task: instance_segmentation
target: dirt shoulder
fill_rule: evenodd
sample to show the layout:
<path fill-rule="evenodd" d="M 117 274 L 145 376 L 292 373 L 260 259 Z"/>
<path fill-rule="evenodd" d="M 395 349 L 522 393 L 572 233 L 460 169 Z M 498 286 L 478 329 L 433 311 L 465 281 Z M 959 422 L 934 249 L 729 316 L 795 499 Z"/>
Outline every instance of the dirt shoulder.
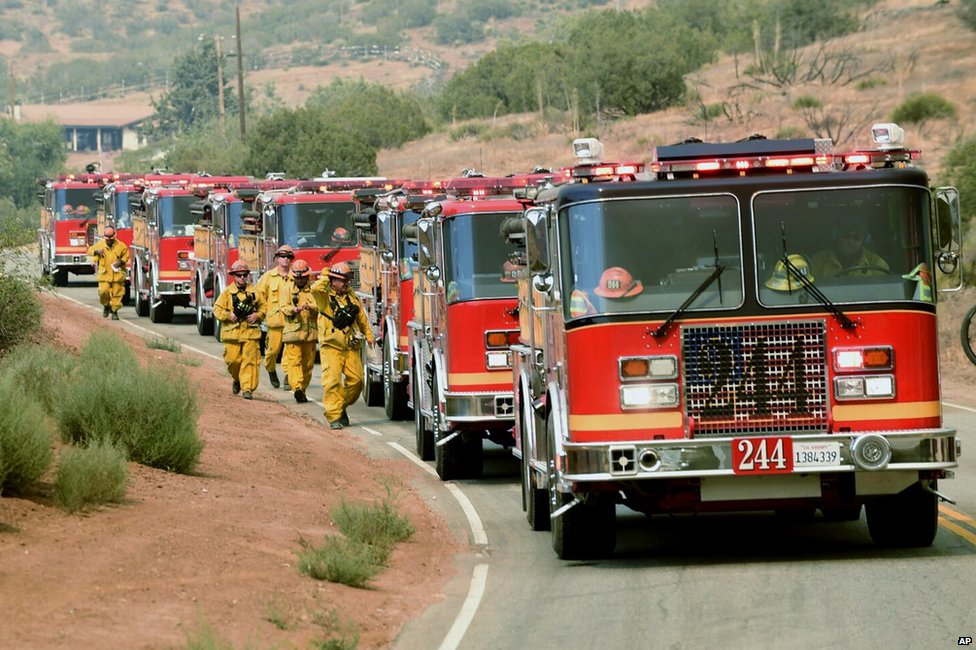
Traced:
<path fill-rule="evenodd" d="M 222 363 L 207 359 L 200 367 L 186 367 L 197 387 L 201 411 L 198 431 L 206 446 L 195 474 L 184 477 L 130 463 L 130 482 L 125 503 L 81 515 L 68 515 L 55 506 L 50 480 L 26 498 L 0 498 L 0 648 L 122 647 L 133 648 L 181 647 L 203 617 L 218 637 L 238 647 L 304 647 L 327 636 L 319 622 L 334 609 L 359 629 L 361 648 L 387 647 L 407 621 L 438 599 L 453 570 L 443 559 L 461 548 L 448 528 L 409 486 L 419 471 L 410 462 L 367 458 L 353 433 L 329 431 L 271 401 L 244 402 L 230 394 Z M 412 540 L 397 547 L 389 567 L 367 591 L 313 580 L 298 574 L 295 555 L 299 536 L 316 543 L 336 529 L 329 514 L 340 499 L 366 500 L 384 495 L 377 477 L 396 477 L 402 485 L 400 505 L 418 531 Z M 106 322 L 93 312 L 52 296 L 43 296 L 47 327 L 60 343 L 76 350 L 97 327 L 116 328 L 144 363 L 151 357 L 170 358 L 173 354 L 150 349 L 120 323 Z M 272 618 L 286 621 L 288 629 L 279 629 Z"/>

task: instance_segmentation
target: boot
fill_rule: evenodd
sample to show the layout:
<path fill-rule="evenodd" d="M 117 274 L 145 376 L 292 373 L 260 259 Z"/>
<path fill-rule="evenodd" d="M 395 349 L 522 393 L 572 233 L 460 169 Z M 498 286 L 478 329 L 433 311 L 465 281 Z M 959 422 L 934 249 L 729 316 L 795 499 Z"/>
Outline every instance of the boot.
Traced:
<path fill-rule="evenodd" d="M 242 395 L 243 399 L 248 400 L 252 400 L 252 395 L 251 391 L 244 391 Z"/>
<path fill-rule="evenodd" d="M 241 392 L 241 386 L 240 382 L 235 380 L 232 384 L 232 391 L 235 396 Z"/>
<path fill-rule="evenodd" d="M 276 371 L 272 370 L 268 372 L 271 385 L 275 388 L 279 388 L 281 384 L 278 376 Z M 287 383 L 287 377 L 286 380 Z"/>
<path fill-rule="evenodd" d="M 334 421 L 330 422 L 330 428 L 333 430 L 340 430 L 344 428 L 343 424 L 341 422 L 337 420 L 338 421 Z"/>
<path fill-rule="evenodd" d="M 105 305 L 103 308 L 103 318 L 107 318 L 111 312 L 111 309 L 109 305 Z"/>
<path fill-rule="evenodd" d="M 283 389 L 287 391 L 291 390 L 291 388 L 289 380 L 287 376 L 288 375 L 285 375 L 283 385 Z"/>
<path fill-rule="evenodd" d="M 350 426 L 350 421 L 345 408 L 343 410 L 338 421 L 344 426 Z"/>
<path fill-rule="evenodd" d="M 307 403 L 308 401 L 307 397 L 304 391 L 300 387 L 294 391 L 294 397 L 297 403 Z"/>
<path fill-rule="evenodd" d="M 119 312 L 113 311 L 111 314 L 111 320 L 115 320 L 116 321 L 120 320 L 118 313 Z"/>

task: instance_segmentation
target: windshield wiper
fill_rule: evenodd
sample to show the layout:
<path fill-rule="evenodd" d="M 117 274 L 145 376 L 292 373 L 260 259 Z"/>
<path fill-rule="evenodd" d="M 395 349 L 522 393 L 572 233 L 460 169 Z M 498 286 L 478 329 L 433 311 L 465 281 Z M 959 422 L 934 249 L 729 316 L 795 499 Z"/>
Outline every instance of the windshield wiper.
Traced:
<path fill-rule="evenodd" d="M 825 307 L 839 322 L 844 329 L 854 330 L 858 324 L 852 320 L 840 309 L 803 273 L 790 261 L 787 247 L 785 229 L 785 222 L 781 220 L 781 237 L 783 252 L 783 256 L 781 260 L 787 268 L 787 290 L 792 294 L 790 275 L 790 271 L 807 292 Z"/>
<path fill-rule="evenodd" d="M 687 309 L 715 280 L 719 278 L 724 271 L 726 267 L 722 265 L 717 265 L 713 271 L 694 291 L 677 310 L 662 323 L 657 329 L 650 333 L 656 338 L 664 336 L 672 323 L 680 317 Z"/>
<path fill-rule="evenodd" d="M 857 323 L 851 319 L 839 308 L 804 274 L 789 260 L 786 254 L 781 261 L 800 283 L 804 289 L 826 308 L 839 322 L 843 328 L 852 330 L 857 327 Z M 790 283 L 788 280 L 788 287 Z"/>

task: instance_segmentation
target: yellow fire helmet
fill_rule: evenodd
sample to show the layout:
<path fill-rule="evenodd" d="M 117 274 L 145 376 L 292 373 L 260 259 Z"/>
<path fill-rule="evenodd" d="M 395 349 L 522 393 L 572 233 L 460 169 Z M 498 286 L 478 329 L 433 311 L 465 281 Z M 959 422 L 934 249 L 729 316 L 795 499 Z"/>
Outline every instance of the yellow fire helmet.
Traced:
<path fill-rule="evenodd" d="M 765 281 L 765 286 L 776 291 L 792 291 L 801 289 L 803 286 L 802 282 L 796 277 L 796 272 L 788 268 L 781 258 L 776 264 L 772 276 Z M 811 282 L 815 281 L 807 260 L 803 255 L 793 253 L 788 256 L 789 261 L 795 268 L 797 272 Z"/>

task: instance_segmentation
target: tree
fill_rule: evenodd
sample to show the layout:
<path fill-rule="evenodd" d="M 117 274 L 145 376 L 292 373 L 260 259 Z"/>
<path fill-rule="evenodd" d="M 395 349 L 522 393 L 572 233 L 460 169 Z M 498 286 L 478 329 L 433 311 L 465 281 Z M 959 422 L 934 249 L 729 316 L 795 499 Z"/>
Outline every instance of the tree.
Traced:
<path fill-rule="evenodd" d="M 170 74 L 171 82 L 169 90 L 158 101 L 153 100 L 156 116 L 155 122 L 146 132 L 152 136 L 180 134 L 194 126 L 199 126 L 218 119 L 219 113 L 216 48 L 211 40 L 207 39 L 200 42 L 198 47 L 191 49 L 174 61 Z M 237 114 L 236 94 L 229 88 L 225 74 L 224 84 L 225 112 L 229 114 Z M 223 69 L 227 70 L 226 61 Z"/>
<path fill-rule="evenodd" d="M 430 132 L 430 127 L 424 115 L 418 98 L 408 93 L 397 93 L 379 84 L 369 84 L 365 82 L 336 79 L 329 86 L 317 88 L 306 102 L 306 108 L 321 108 L 329 115 L 332 122 L 341 125 L 345 129 L 356 133 L 375 149 L 400 146 L 406 142 L 418 139 Z"/>
<path fill-rule="evenodd" d="M 320 176 L 327 168 L 342 176 L 376 175 L 376 152 L 361 135 L 335 122 L 327 111 L 320 107 L 294 109 L 283 109 L 258 120 L 249 132 L 245 169 L 249 173 L 260 177 L 269 172 L 283 172 L 290 177 L 306 178 Z"/>
<path fill-rule="evenodd" d="M 963 198 L 970 196 L 976 196 L 976 136 L 959 142 L 949 151 L 944 161 L 946 181 L 957 188 Z M 961 204 L 962 218 L 965 224 L 971 223 L 973 216 L 976 212 L 973 207 L 974 202 L 963 200 Z"/>
<path fill-rule="evenodd" d="M 908 123 L 917 125 L 921 132 L 926 122 L 933 120 L 954 118 L 957 113 L 955 105 L 937 93 L 923 92 L 913 94 L 895 108 L 892 114 L 892 121 L 899 123 Z"/>
<path fill-rule="evenodd" d="M 18 208 L 24 208 L 36 202 L 37 188 L 36 179 L 49 177 L 62 168 L 66 159 L 63 129 L 52 121 L 36 124 L 22 124 L 9 120 L 0 120 L 0 197 L 10 197 Z"/>

